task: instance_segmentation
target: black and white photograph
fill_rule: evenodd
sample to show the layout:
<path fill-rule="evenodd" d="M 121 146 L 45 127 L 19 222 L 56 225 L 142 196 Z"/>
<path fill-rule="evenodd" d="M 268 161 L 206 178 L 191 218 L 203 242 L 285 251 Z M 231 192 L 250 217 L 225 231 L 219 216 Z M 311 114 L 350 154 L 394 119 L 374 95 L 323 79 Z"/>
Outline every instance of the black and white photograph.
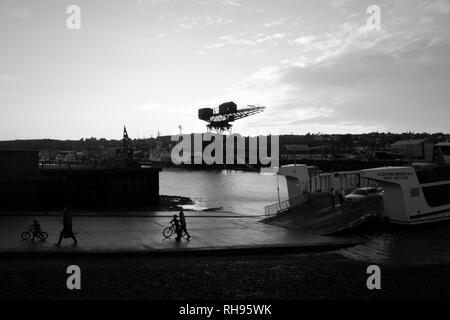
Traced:
<path fill-rule="evenodd" d="M 450 0 L 0 0 L 0 301 L 10 301 L 140 301 L 166 312 L 165 319 L 272 318 L 289 309 L 298 313 L 303 303 L 339 301 L 446 300 L 450 298 Z"/>

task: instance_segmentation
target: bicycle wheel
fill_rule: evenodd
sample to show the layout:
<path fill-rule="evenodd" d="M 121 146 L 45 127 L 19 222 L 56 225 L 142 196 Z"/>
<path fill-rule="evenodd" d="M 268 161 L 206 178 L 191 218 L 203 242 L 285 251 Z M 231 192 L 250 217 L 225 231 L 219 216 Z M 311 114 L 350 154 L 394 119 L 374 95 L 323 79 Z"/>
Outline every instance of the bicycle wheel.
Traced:
<path fill-rule="evenodd" d="M 45 241 L 47 239 L 48 235 L 48 233 L 46 232 L 41 232 L 39 235 L 40 240 Z"/>
<path fill-rule="evenodd" d="M 31 237 L 31 233 L 28 231 L 26 231 L 21 234 L 21 238 L 24 240 L 29 240 Z"/>
<path fill-rule="evenodd" d="M 172 227 L 166 227 L 163 231 L 163 236 L 166 238 L 170 238 L 172 236 L 173 232 L 174 232 Z"/>

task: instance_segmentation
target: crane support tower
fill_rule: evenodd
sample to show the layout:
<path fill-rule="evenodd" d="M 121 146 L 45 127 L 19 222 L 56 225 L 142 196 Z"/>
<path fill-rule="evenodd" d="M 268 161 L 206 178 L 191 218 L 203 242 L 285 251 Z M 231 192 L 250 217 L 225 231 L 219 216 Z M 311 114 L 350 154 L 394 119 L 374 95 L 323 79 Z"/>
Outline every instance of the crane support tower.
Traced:
<path fill-rule="evenodd" d="M 198 110 L 198 115 L 199 119 L 207 122 L 208 132 L 214 129 L 220 132 L 227 131 L 231 132 L 232 122 L 264 111 L 267 108 L 262 106 L 249 105 L 245 108 L 239 110 L 234 102 L 226 102 L 221 104 L 218 108 L 202 108 Z"/>

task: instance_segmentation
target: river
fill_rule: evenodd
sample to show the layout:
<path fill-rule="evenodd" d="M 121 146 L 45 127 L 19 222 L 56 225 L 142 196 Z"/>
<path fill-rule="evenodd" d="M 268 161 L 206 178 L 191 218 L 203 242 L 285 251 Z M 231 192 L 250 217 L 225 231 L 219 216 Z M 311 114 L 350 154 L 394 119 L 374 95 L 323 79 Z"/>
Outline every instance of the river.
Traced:
<path fill-rule="evenodd" d="M 202 170 L 164 169 L 160 175 L 160 194 L 167 195 L 176 195 L 189 197 L 195 201 L 195 205 L 186 207 L 193 210 L 217 209 L 223 212 L 228 212 L 243 215 L 264 215 L 264 206 L 278 202 L 277 181 L 277 175 L 242 171 L 210 170 Z M 284 177 L 278 177 L 280 192 L 280 200 L 284 200 L 288 199 L 286 182 Z"/>

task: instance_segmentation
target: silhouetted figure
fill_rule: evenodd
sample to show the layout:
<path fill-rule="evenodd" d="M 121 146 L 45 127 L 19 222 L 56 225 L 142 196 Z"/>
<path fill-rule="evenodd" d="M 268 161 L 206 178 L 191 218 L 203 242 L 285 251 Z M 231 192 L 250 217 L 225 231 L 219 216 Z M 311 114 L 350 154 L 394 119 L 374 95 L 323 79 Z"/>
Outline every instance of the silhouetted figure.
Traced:
<path fill-rule="evenodd" d="M 173 215 L 173 219 L 170 222 L 174 225 L 176 234 L 177 234 L 176 240 L 179 241 L 181 239 L 182 233 L 182 232 L 179 220 L 177 215 Z"/>
<path fill-rule="evenodd" d="M 338 196 L 340 204 L 342 207 L 344 204 L 344 190 L 341 189 L 338 193 Z"/>
<path fill-rule="evenodd" d="M 182 209 L 181 209 L 179 213 L 181 227 L 181 231 L 185 233 L 187 236 L 187 240 L 191 240 L 189 239 L 191 238 L 187 230 L 186 225 L 186 221 L 184 213 Z"/>
<path fill-rule="evenodd" d="M 74 242 L 73 245 L 76 246 L 78 242 L 73 232 L 72 227 L 72 218 L 68 211 L 66 206 L 63 210 L 63 229 L 60 234 L 59 240 L 56 246 L 60 246 L 63 238 L 72 238 Z"/>
<path fill-rule="evenodd" d="M 36 219 L 34 219 L 33 222 L 33 224 L 31 225 L 33 229 L 34 234 L 37 235 L 41 233 L 42 231 L 40 225 Z"/>
<path fill-rule="evenodd" d="M 308 190 L 306 189 L 304 189 L 303 194 L 304 199 L 305 203 L 309 204 L 310 202 L 310 194 Z"/>
<path fill-rule="evenodd" d="M 336 204 L 335 201 L 335 197 L 336 193 L 333 187 L 330 190 L 330 198 L 332 207 L 335 208 Z"/>

